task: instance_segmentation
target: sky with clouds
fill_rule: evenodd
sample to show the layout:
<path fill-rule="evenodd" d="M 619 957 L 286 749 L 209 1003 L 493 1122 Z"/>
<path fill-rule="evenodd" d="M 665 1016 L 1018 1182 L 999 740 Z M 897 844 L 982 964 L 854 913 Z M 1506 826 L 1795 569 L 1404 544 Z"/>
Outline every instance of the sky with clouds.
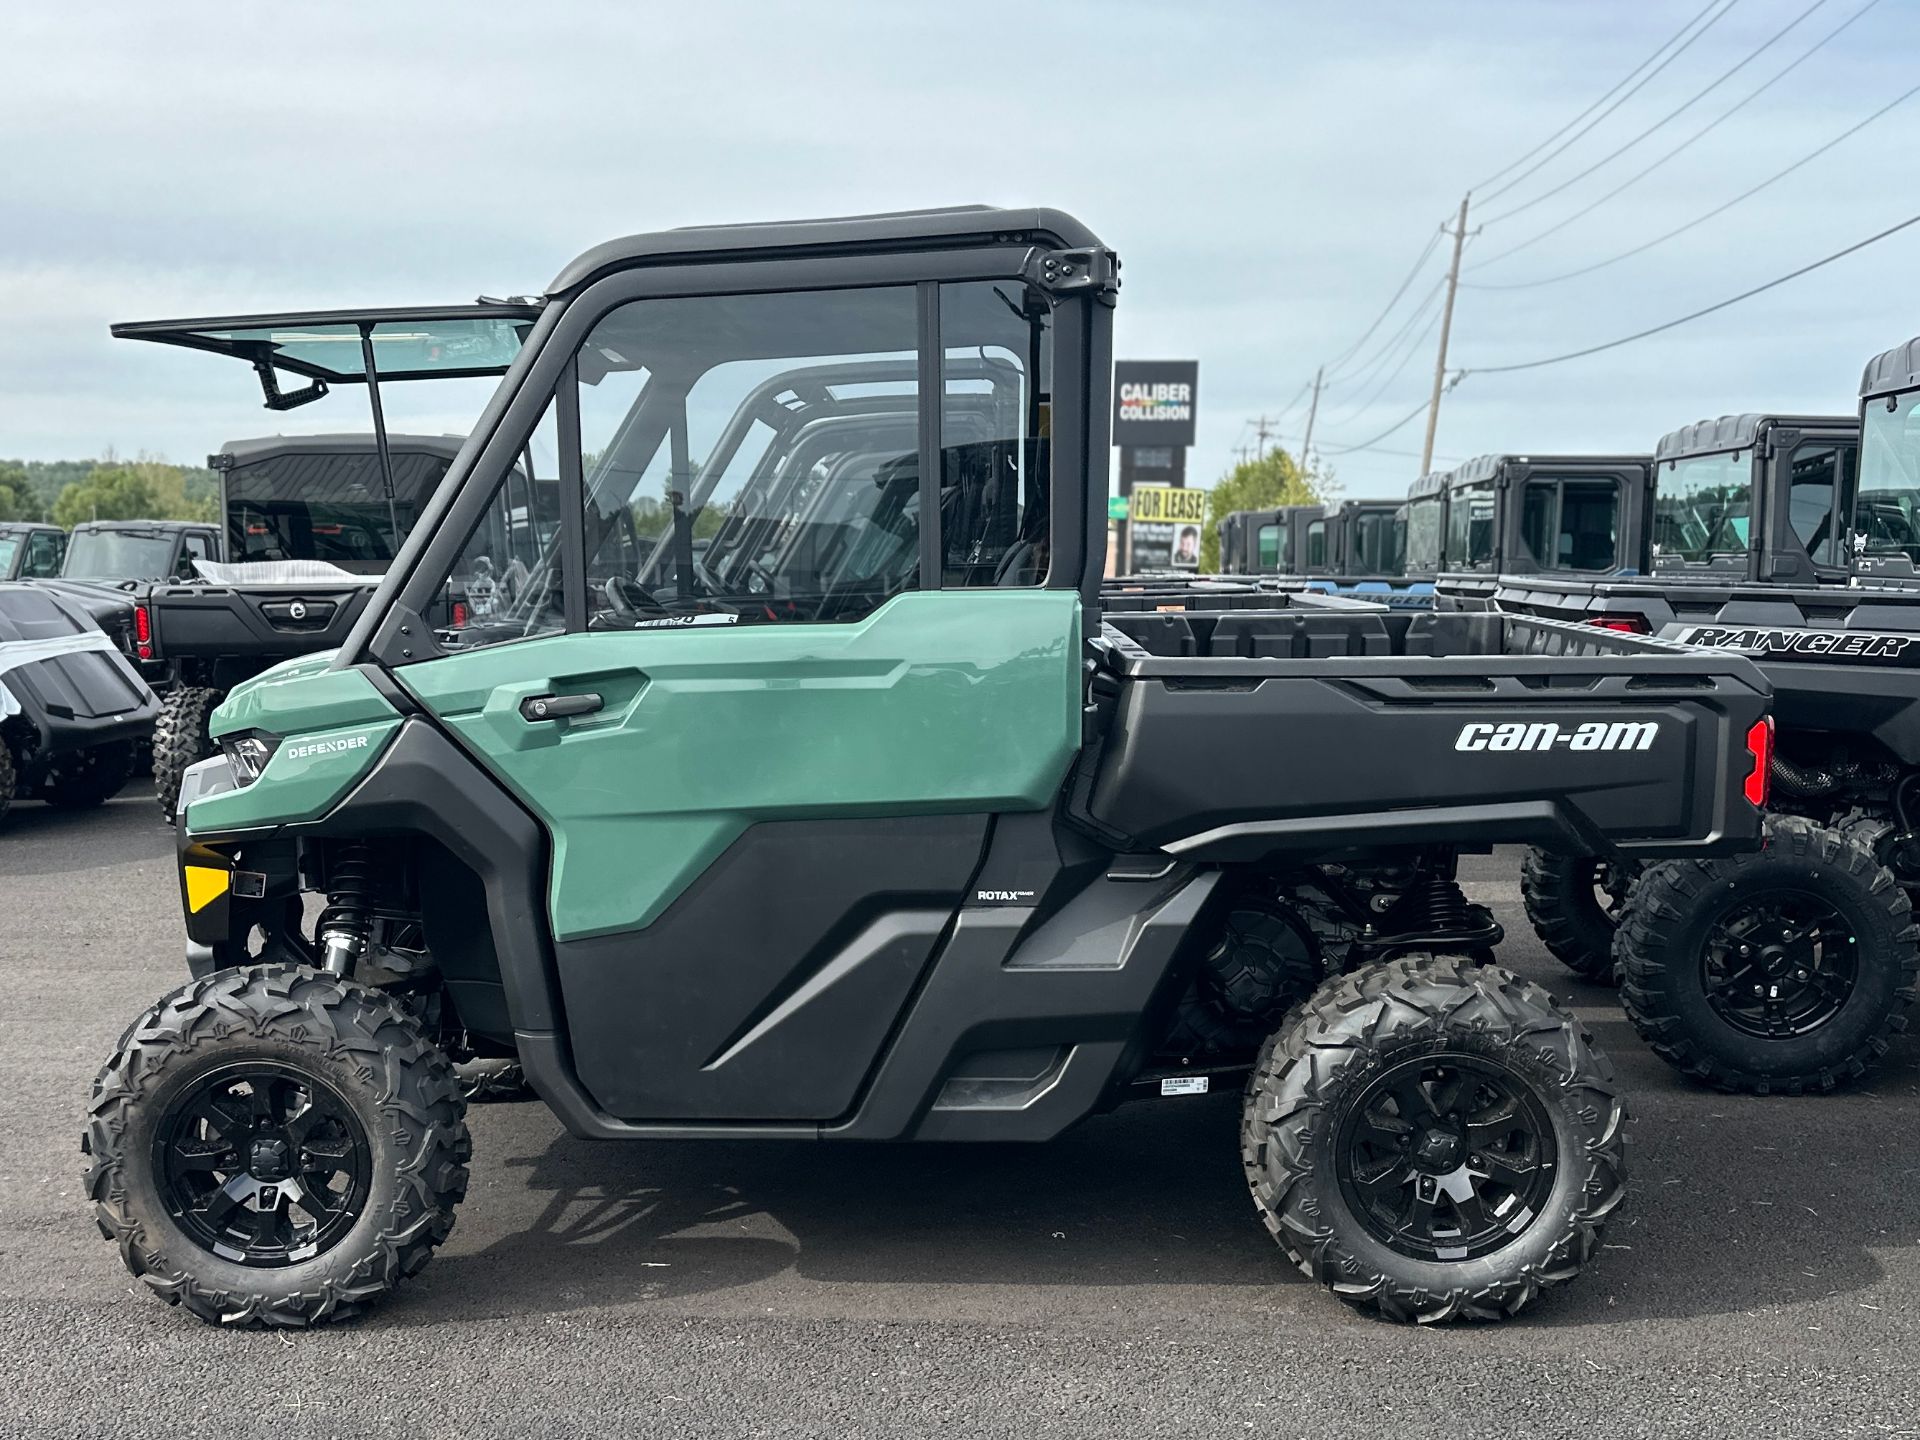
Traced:
<path fill-rule="evenodd" d="M 287 417 L 269 416 L 243 369 L 208 356 L 108 339 L 109 321 L 348 304 L 440 303 L 539 290 L 572 255 L 610 236 L 671 226 L 979 202 L 1060 206 L 1092 225 L 1126 260 L 1119 353 L 1200 360 L 1200 435 L 1189 473 L 1210 484 L 1264 413 L 1295 444 L 1306 406 L 1287 408 L 1316 367 L 1350 352 L 1323 400 L 1315 438 L 1348 495 L 1399 493 L 1418 466 L 1421 421 L 1350 454 L 1420 404 L 1430 383 L 1444 241 L 1425 255 L 1399 307 L 1352 349 L 1468 188 L 1478 185 L 1451 364 L 1470 371 L 1596 345 L 1725 298 L 1902 220 L 1919 207 L 1906 175 L 1920 144 L 1920 95 L 1724 214 L 1633 257 L 1557 283 L 1507 289 L 1602 262 L 1712 210 L 1865 119 L 1920 80 L 1920 0 L 1419 0 L 1342 3 L 904 3 L 411 3 L 179 7 L 106 1 L 13 11 L 0 113 L 9 142 L 0 196 L 0 455 L 37 458 L 146 453 L 195 462 L 226 439 L 286 429 L 361 428 L 365 399 L 349 392 Z M 1674 426 L 1732 409 L 1849 410 L 1864 359 L 1920 331 L 1920 225 L 1798 281 L 1698 322 L 1584 360 L 1516 374 L 1470 373 L 1442 406 L 1437 452 L 1643 449 Z M 1690 44 L 1589 131 L 1482 185 L 1590 106 L 1692 21 Z M 417 387 L 388 401 L 394 428 L 463 429 L 484 397 L 452 385 Z M 1610 200 L 1604 196 L 1729 111 L 1709 132 Z"/>

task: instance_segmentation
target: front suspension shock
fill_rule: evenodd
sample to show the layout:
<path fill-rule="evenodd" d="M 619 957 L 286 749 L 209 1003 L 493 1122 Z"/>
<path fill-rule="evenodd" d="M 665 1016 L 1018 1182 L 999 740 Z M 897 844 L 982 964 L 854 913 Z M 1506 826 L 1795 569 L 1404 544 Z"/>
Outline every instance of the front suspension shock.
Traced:
<path fill-rule="evenodd" d="M 334 850 L 329 876 L 329 902 L 316 927 L 324 970 L 337 977 L 347 977 L 370 944 L 373 915 L 372 899 L 374 870 L 370 846 L 364 841 L 344 841 Z"/>

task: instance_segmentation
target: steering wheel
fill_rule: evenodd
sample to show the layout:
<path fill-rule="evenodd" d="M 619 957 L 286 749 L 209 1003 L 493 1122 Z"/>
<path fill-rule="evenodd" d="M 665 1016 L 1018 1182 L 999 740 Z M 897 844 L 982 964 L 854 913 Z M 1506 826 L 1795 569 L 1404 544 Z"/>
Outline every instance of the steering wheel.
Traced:
<path fill-rule="evenodd" d="M 617 574 L 609 577 L 602 586 L 602 594 L 611 610 L 618 616 L 624 618 L 645 615 L 659 616 L 667 613 L 653 595 L 631 577 Z"/>

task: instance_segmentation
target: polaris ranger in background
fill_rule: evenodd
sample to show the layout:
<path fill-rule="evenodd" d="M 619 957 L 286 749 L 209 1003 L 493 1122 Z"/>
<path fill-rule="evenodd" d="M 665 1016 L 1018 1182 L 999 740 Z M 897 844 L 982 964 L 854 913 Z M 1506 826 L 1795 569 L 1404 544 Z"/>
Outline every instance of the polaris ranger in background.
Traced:
<path fill-rule="evenodd" d="M 1542 456 L 1497 454 L 1477 457 L 1444 474 L 1445 505 L 1440 576 L 1434 585 L 1438 609 L 1484 609 L 1490 607 L 1500 576 L 1510 574 L 1632 574 L 1644 572 L 1649 562 L 1646 519 L 1653 467 L 1648 456 Z"/>
<path fill-rule="evenodd" d="M 1358 595 L 1398 609 L 1430 609 L 1430 585 L 1404 578 L 1404 503 L 1390 500 L 1346 500 L 1327 505 L 1294 505 L 1266 511 L 1233 512 L 1221 521 L 1221 568 L 1228 574 L 1299 576 L 1305 588 L 1325 593 Z"/>
<path fill-rule="evenodd" d="M 450 1056 L 508 1054 L 575 1135 L 608 1139 L 1041 1141 L 1120 1101 L 1246 1087 L 1240 1153 L 1259 1214 L 1300 1268 L 1353 1303 L 1402 1320 L 1510 1314 L 1584 1266 L 1622 1195 L 1623 1106 L 1588 1034 L 1541 989 L 1459 954 L 1490 939 L 1451 877 L 1457 849 L 1565 837 L 1634 856 L 1728 852 L 1756 842 L 1767 722 L 1764 685 L 1746 658 L 1504 614 L 1407 616 L 1341 601 L 1189 585 L 1189 597 L 1257 595 L 1261 607 L 1107 610 L 1103 571 L 1117 257 L 1063 213 L 966 209 L 636 235 L 583 254 L 528 309 L 534 333 L 341 649 L 288 662 L 237 687 L 212 721 L 222 753 L 187 772 L 178 844 L 192 979 L 132 1024 L 92 1092 L 88 1192 L 126 1264 L 163 1298 L 213 1322 L 305 1325 L 346 1316 L 418 1271 L 451 1228 L 471 1153 Z M 541 435 L 556 440 L 558 524 L 493 532 Z M 1237 1036 L 1202 1061 L 1175 1034 L 1195 992 Z M 473 594 L 481 560 L 525 569 L 512 591 L 426 621 L 448 594 Z M 288 333 L 325 332 L 333 316 L 283 317 Z"/>
<path fill-rule="evenodd" d="M 1855 418 L 1745 415 L 1704 422 L 1666 436 L 1657 449 L 1651 576 L 1610 582 L 1504 577 L 1496 601 L 1505 612 L 1549 616 L 1753 654 L 1774 686 L 1778 732 L 1765 853 L 1660 867 L 1636 878 L 1636 867 L 1550 848 L 1529 857 L 1522 886 L 1531 919 L 1555 954 L 1581 974 L 1607 979 L 1618 968 L 1626 1011 L 1658 1052 L 1685 1073 L 1731 1090 L 1818 1092 L 1863 1075 L 1906 1025 L 1920 970 L 1908 891 L 1920 882 L 1920 849 L 1914 834 L 1920 767 L 1920 583 L 1858 576 L 1859 569 L 1904 570 L 1920 547 L 1912 519 L 1920 493 L 1915 467 L 1920 441 L 1905 428 L 1911 398 L 1895 357 L 1870 363 L 1863 383 L 1865 428 Z"/>
<path fill-rule="evenodd" d="M 59 576 L 68 536 L 60 526 L 35 522 L 0 522 L 0 582 L 50 578 Z"/>
<path fill-rule="evenodd" d="M 391 435 L 387 440 L 394 485 L 388 495 L 379 447 L 371 434 L 276 436 L 228 443 L 207 462 L 220 478 L 225 560 L 200 564 L 191 577 L 146 587 L 135 596 L 137 653 L 143 664 L 159 667 L 167 677 L 165 704 L 154 737 L 153 768 L 159 804 L 171 819 L 185 768 L 215 752 L 207 730 L 208 718 L 232 686 L 286 659 L 339 645 L 460 447 L 461 437 Z"/>

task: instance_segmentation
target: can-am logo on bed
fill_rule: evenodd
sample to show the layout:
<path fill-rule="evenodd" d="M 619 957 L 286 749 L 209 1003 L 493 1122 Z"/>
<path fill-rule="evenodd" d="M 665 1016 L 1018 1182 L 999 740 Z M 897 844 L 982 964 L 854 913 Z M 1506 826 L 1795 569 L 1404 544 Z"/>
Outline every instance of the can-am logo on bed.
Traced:
<path fill-rule="evenodd" d="M 1660 728 L 1657 721 L 1594 721 L 1566 727 L 1554 722 L 1473 722 L 1462 726 L 1453 748 L 1462 752 L 1571 751 L 1645 751 L 1653 745 Z"/>
<path fill-rule="evenodd" d="M 1714 625 L 1690 627 L 1671 638 L 1686 643 L 1707 647 L 1760 652 L 1761 657 L 1817 662 L 1858 663 L 1912 667 L 1920 666 L 1920 649 L 1915 649 L 1916 635 L 1879 632 Z"/>

